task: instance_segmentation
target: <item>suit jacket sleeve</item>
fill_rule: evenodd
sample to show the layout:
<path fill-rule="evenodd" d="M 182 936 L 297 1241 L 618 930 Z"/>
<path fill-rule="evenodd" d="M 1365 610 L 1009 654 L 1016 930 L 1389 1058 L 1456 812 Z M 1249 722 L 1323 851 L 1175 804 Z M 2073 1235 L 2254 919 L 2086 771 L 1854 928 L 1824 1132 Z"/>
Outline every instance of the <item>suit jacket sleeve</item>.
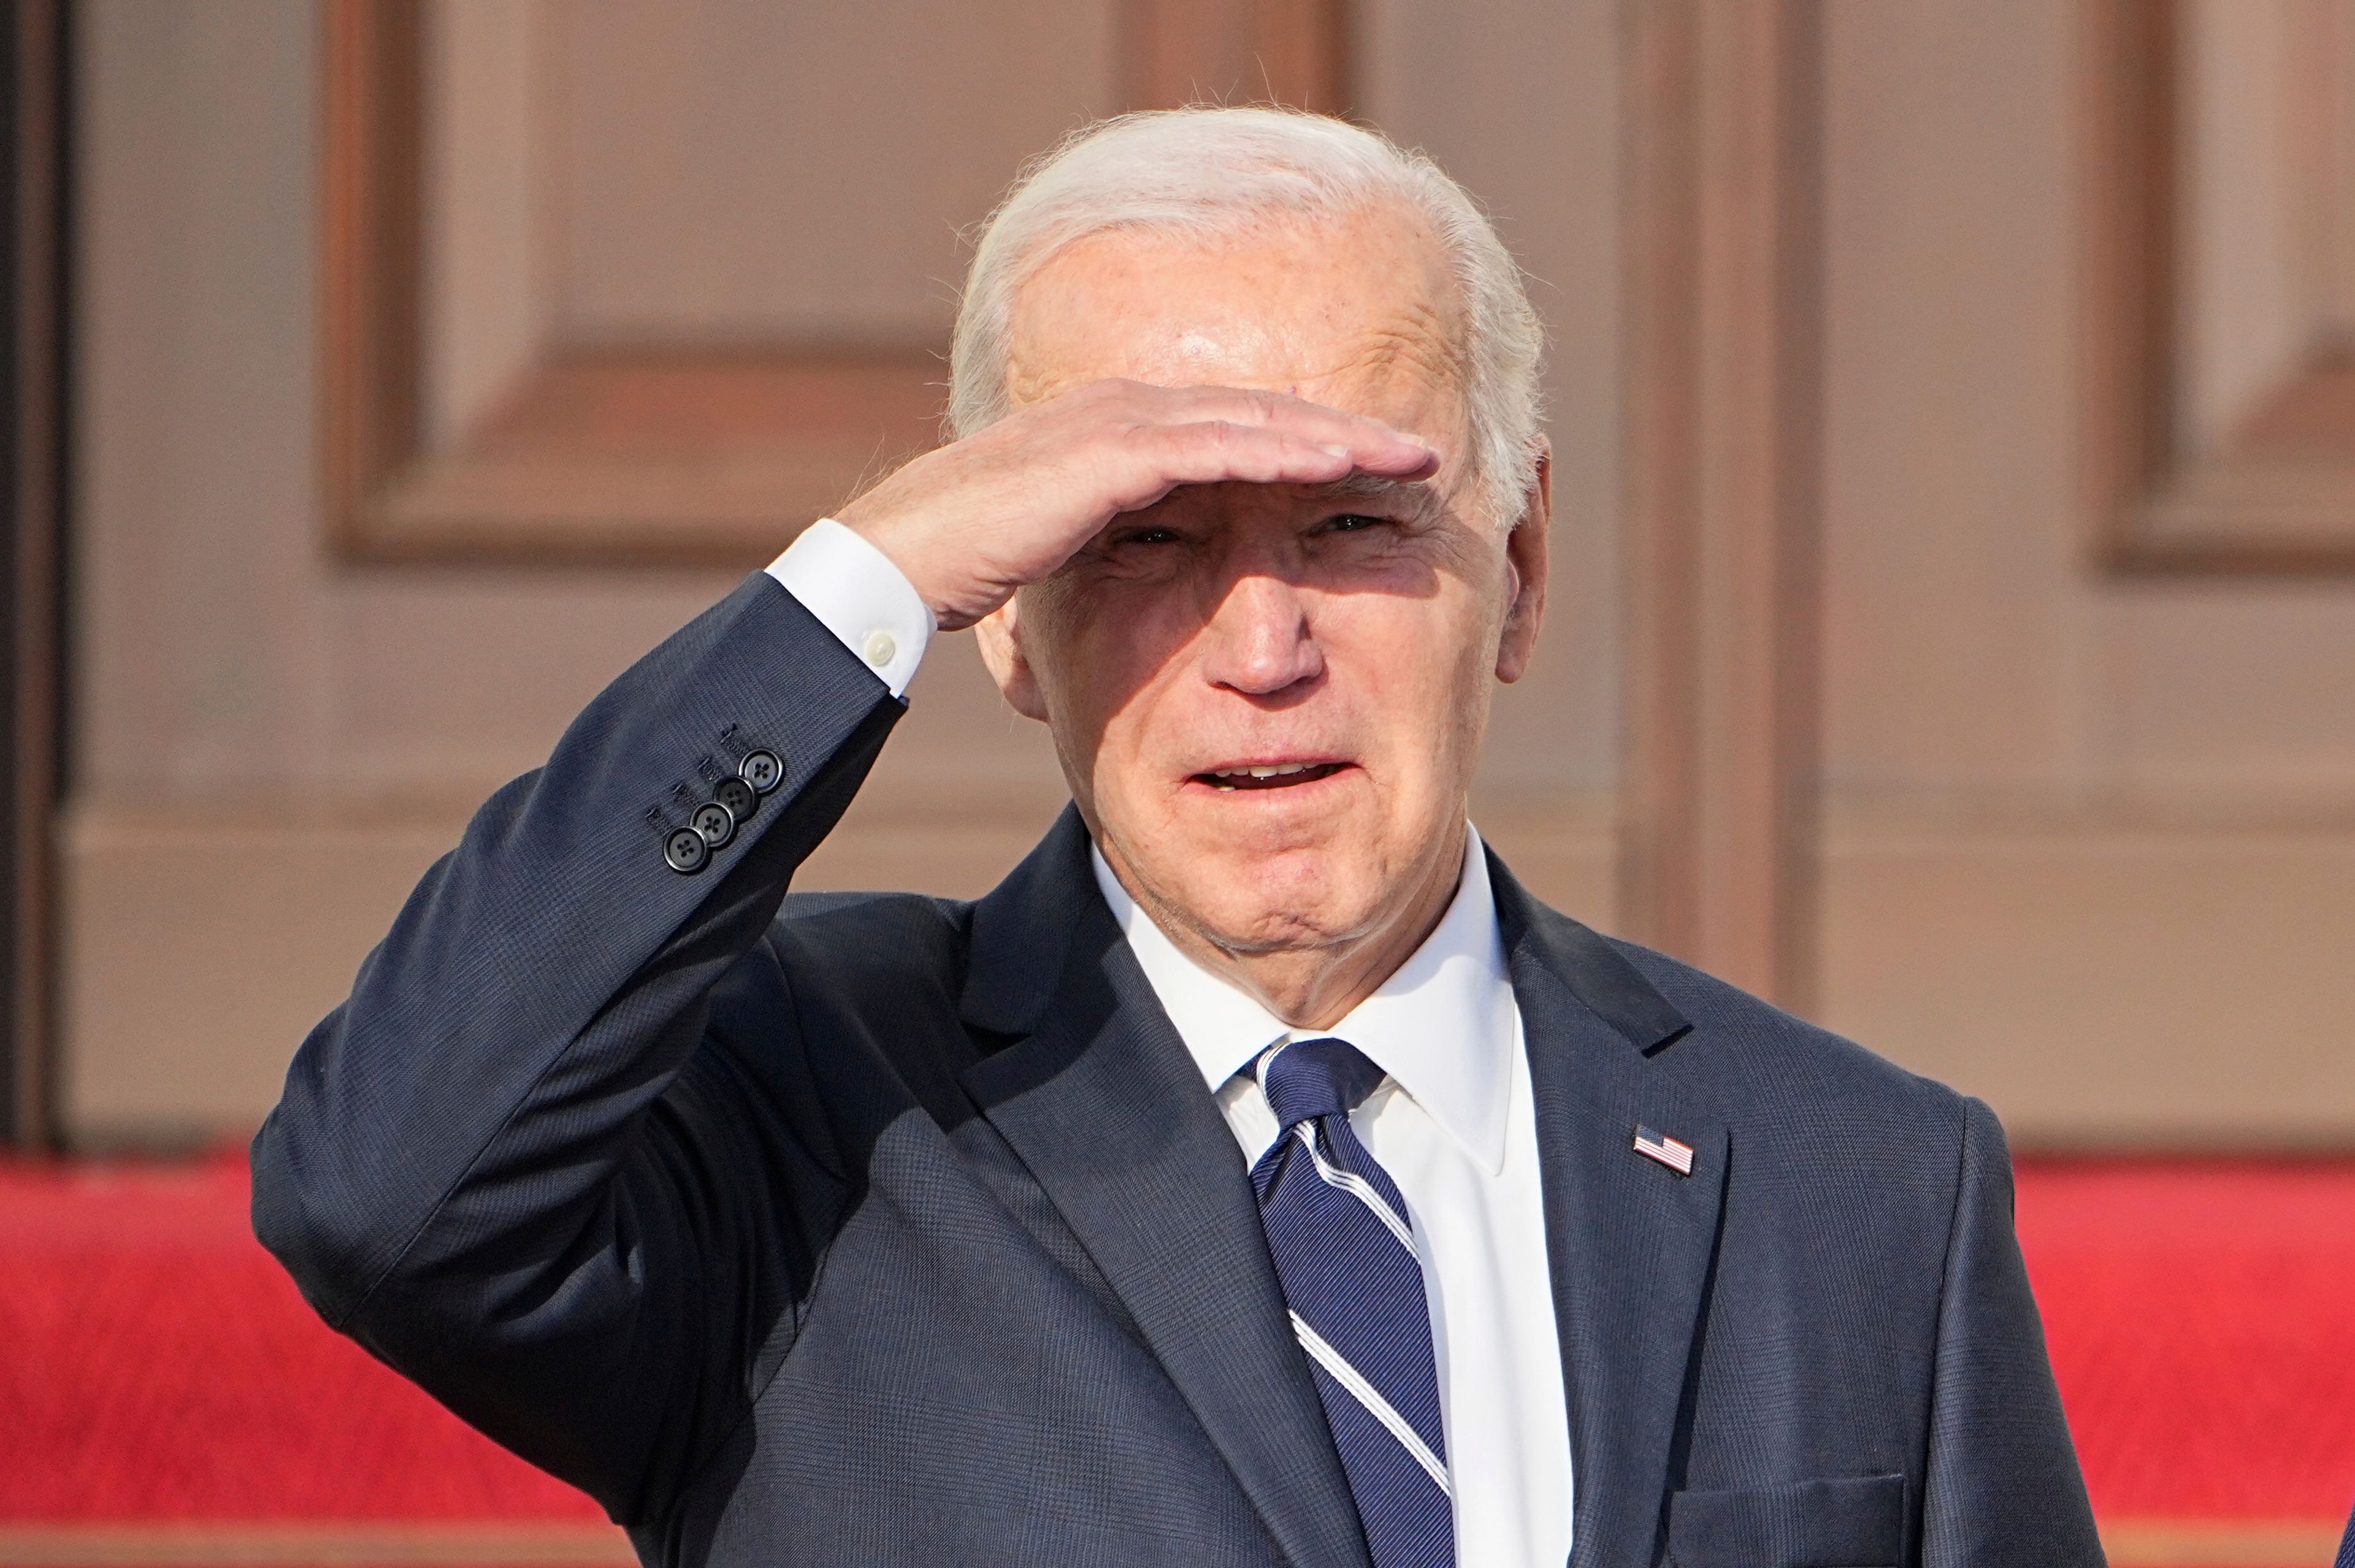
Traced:
<path fill-rule="evenodd" d="M 458 848 L 428 872 L 340 1006 L 304 1041 L 253 1151 L 255 1228 L 323 1316 L 498 1440 L 589 1491 L 623 1523 L 646 1520 L 749 1406 L 780 1307 L 806 1281 L 840 1173 L 829 1167 L 822 1122 L 791 1093 L 799 1044 L 786 1004 L 762 1042 L 786 1062 L 747 1073 L 722 1051 L 700 1049 L 716 986 L 773 962 L 762 939 L 794 869 L 837 820 L 903 706 L 782 587 L 762 573 L 670 638 L 613 683 L 570 727 L 545 767 L 502 788 L 475 816 Z M 755 747 L 783 759 L 785 780 L 697 875 L 666 865 L 662 839 Z"/>
<path fill-rule="evenodd" d="M 2045 1348 L 2041 1325 L 2015 1234 L 2012 1169 L 2001 1125 L 1985 1103 L 1966 1101 L 1955 1212 L 1950 1235 L 1934 1364 L 1922 1554 L 1926 1568 L 1989 1564 L 2097 1567 L 2105 1559 Z"/>

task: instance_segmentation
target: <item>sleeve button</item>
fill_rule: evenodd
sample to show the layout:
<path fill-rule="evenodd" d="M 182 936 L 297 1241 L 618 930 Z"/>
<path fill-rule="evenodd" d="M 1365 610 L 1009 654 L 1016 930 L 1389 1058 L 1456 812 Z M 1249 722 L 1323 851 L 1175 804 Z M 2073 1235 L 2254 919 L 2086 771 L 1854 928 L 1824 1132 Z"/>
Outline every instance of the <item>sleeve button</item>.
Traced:
<path fill-rule="evenodd" d="M 781 759 L 773 751 L 756 750 L 744 756 L 739 769 L 739 775 L 760 795 L 769 794 L 780 784 L 784 775 L 784 768 Z"/>
<path fill-rule="evenodd" d="M 879 630 L 869 634 L 864 644 L 864 654 L 869 665 L 880 670 L 891 662 L 897 652 L 896 641 L 889 632 Z"/>
<path fill-rule="evenodd" d="M 736 820 L 725 806 L 714 800 L 698 806 L 689 818 L 690 827 L 713 849 L 725 846 L 734 836 Z"/>
<path fill-rule="evenodd" d="M 710 848 L 702 835 L 692 828 L 679 828 L 670 833 L 664 842 L 664 858 L 673 870 L 683 875 L 690 875 L 701 869 L 709 859 Z"/>
<path fill-rule="evenodd" d="M 730 777 L 720 781 L 714 788 L 715 802 L 725 809 L 735 822 L 740 825 L 752 816 L 758 805 L 759 795 L 753 785 L 741 777 Z"/>

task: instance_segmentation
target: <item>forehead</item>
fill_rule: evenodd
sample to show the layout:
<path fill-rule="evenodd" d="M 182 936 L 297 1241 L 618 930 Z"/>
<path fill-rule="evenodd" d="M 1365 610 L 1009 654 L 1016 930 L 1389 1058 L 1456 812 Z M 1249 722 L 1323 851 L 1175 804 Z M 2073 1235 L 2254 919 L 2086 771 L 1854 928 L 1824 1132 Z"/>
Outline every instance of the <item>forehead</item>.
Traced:
<path fill-rule="evenodd" d="M 1062 249 L 1032 274 L 1017 295 L 1009 323 L 1008 393 L 1017 406 L 1044 400 L 1087 381 L 1117 376 L 1168 386 L 1224 385 L 1278 389 L 1396 421 L 1430 415 L 1435 400 L 1453 407 L 1460 382 L 1457 348 L 1462 337 L 1455 282 L 1435 238 L 1411 210 L 1388 205 L 1334 218 L 1274 217 L 1235 237 L 1210 241 L 1119 229 L 1093 235 Z"/>

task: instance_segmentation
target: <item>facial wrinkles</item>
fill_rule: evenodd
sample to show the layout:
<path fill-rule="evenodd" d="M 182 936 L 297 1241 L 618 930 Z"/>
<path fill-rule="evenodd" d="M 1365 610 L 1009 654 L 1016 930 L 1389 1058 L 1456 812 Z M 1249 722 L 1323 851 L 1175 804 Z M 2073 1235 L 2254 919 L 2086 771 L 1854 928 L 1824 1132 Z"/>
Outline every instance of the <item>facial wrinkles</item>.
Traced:
<path fill-rule="evenodd" d="M 1428 302 L 1417 301 L 1400 311 L 1397 319 L 1374 325 L 1353 344 L 1348 362 L 1336 369 L 1340 373 L 1353 372 L 1385 377 L 1403 375 L 1460 389 L 1464 380 L 1455 324 Z"/>
<path fill-rule="evenodd" d="M 1401 320 L 1363 329 L 1320 363 L 1307 364 L 1300 353 L 1284 349 L 1278 336 L 1247 323 L 1188 325 L 1156 347 L 1150 342 L 1125 344 L 1124 352 L 1107 361 L 1057 367 L 1053 354 L 1038 364 L 1019 347 L 1009 357 L 1007 382 L 1010 408 L 1039 402 L 1109 375 L 1172 386 L 1233 385 L 1284 391 L 1336 406 L 1364 406 L 1368 400 L 1404 404 L 1394 417 L 1410 421 L 1435 389 L 1444 389 L 1450 402 L 1461 403 L 1458 358 L 1445 340 L 1417 321 Z M 1459 417 L 1446 432 L 1419 430 L 1425 437 L 1463 434 Z M 1375 400 L 1350 398 L 1348 392 L 1361 389 L 1377 393 Z"/>
<path fill-rule="evenodd" d="M 1012 407 L 1038 401 L 1103 376 L 1124 376 L 1171 385 L 1230 384 L 1297 390 L 1314 400 L 1316 387 L 1401 382 L 1461 391 L 1463 321 L 1456 280 L 1420 220 L 1411 212 L 1387 207 L 1327 218 L 1283 218 L 1216 245 L 1116 229 L 1083 238 L 1041 261 L 1013 299 L 1004 383 Z"/>

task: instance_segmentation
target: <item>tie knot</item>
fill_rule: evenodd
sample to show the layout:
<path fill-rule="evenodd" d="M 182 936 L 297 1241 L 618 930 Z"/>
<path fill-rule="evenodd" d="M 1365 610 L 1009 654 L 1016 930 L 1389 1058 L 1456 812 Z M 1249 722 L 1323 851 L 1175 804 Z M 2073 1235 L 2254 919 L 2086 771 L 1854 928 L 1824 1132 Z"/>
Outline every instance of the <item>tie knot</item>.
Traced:
<path fill-rule="evenodd" d="M 1258 1070 L 1265 1097 L 1285 1132 L 1300 1121 L 1351 1111 L 1379 1086 L 1384 1072 L 1348 1041 L 1329 1037 L 1289 1043 L 1261 1057 Z"/>

